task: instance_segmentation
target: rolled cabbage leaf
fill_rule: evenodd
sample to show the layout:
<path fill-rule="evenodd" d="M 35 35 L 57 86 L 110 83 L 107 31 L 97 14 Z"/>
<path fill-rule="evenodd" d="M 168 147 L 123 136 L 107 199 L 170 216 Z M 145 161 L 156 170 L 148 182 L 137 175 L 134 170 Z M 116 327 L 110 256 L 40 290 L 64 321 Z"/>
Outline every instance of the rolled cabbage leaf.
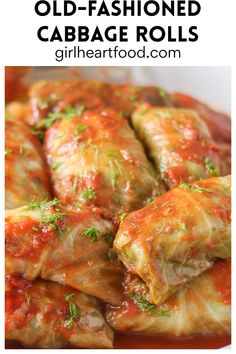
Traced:
<path fill-rule="evenodd" d="M 19 274 L 30 280 L 34 280 L 37 276 L 47 280 L 56 281 L 82 291 L 90 295 L 94 295 L 108 303 L 119 304 L 122 298 L 121 283 L 123 276 L 123 268 L 121 263 L 112 254 L 111 248 L 114 235 L 114 228 L 112 224 L 101 217 L 98 212 L 86 211 L 82 211 L 77 213 L 67 212 L 57 206 L 57 200 L 40 203 L 33 203 L 25 207 L 10 210 L 6 212 L 6 246 L 5 250 L 6 254 L 6 274 Z"/>
<path fill-rule="evenodd" d="M 77 290 L 53 282 L 49 282 L 42 280 L 37 280 L 30 282 L 18 276 L 10 276 L 6 277 L 5 307 L 6 311 L 5 318 L 6 329 L 5 332 L 7 340 L 19 340 L 26 348 L 49 348 L 53 349 L 60 348 L 112 348 L 113 335 L 112 331 L 107 324 L 102 314 L 97 300 L 93 297 L 84 294 Z"/>
<path fill-rule="evenodd" d="M 169 189 L 174 187 L 183 182 L 190 183 L 202 179 L 206 179 L 212 176 L 222 176 L 220 161 L 220 147 L 214 143 L 206 124 L 196 112 L 187 110 L 170 108 L 164 108 L 141 106 L 132 116 L 132 123 L 138 136 L 143 143 L 147 150 L 163 180 Z"/>
<path fill-rule="evenodd" d="M 184 183 L 157 198 L 151 203 L 140 210 L 130 213 L 120 225 L 114 241 L 114 248 L 129 271 L 140 276 L 150 290 L 150 301 L 159 305 L 186 283 L 195 278 L 204 271 L 212 266 L 215 258 L 228 259 L 231 255 L 231 179 L 229 175 L 225 177 L 215 177 L 188 185 Z"/>
<path fill-rule="evenodd" d="M 206 271 L 194 280 L 187 284 L 176 293 L 166 300 L 162 305 L 158 306 L 152 304 L 146 298 L 147 292 L 146 285 L 136 276 L 132 276 L 128 275 L 129 280 L 127 284 L 128 288 L 127 296 L 120 308 L 115 308 L 108 305 L 106 315 L 109 323 L 115 330 L 122 331 L 140 332 L 153 335 L 162 334 L 176 336 L 209 335 L 229 335 L 231 323 L 231 298 L 230 300 L 231 287 L 230 260 L 217 260 L 211 269 Z"/>

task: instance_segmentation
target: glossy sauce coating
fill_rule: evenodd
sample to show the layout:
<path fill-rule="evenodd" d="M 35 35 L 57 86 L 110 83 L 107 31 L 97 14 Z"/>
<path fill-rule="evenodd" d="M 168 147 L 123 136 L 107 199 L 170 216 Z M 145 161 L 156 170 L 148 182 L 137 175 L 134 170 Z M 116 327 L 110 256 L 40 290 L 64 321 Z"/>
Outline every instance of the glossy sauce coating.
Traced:
<path fill-rule="evenodd" d="M 109 303 L 116 304 L 120 304 L 122 297 L 121 283 L 123 276 L 123 268 L 119 261 L 110 258 L 111 247 L 114 235 L 114 229 L 111 223 L 101 218 L 99 214 L 91 211 L 82 211 L 78 213 L 74 213 L 53 207 L 45 208 L 32 205 L 12 210 L 6 213 L 6 274 L 22 274 L 26 279 L 32 280 L 39 276 L 44 279 L 56 281 L 71 286 L 88 294 L 93 295 Z"/>
<path fill-rule="evenodd" d="M 203 120 L 204 119 L 208 126 L 215 141 L 222 143 L 231 142 L 231 122 L 229 116 L 223 113 L 218 112 L 210 108 L 210 107 L 196 99 L 190 96 L 183 93 L 175 93 L 171 95 L 174 104 L 175 106 L 194 110 L 199 113 Z"/>
<path fill-rule="evenodd" d="M 30 282 L 18 276 L 7 276 L 6 281 L 5 306 L 6 314 L 6 339 L 19 340 L 28 347 L 39 348 L 63 348 L 68 346 L 86 348 L 112 348 L 113 334 L 111 330 L 106 323 L 101 313 L 97 300 L 67 286 L 63 286 L 57 283 L 48 282 L 41 280 Z"/>
<path fill-rule="evenodd" d="M 6 190 L 5 202 L 6 208 L 10 209 L 19 207 L 33 201 L 41 201 L 46 199 L 50 199 L 50 189 L 49 176 L 47 170 L 46 164 L 43 159 L 42 150 L 40 145 L 36 138 L 25 124 L 17 121 L 7 120 L 6 123 L 6 134 L 5 157 L 5 192 Z"/>
<path fill-rule="evenodd" d="M 231 182 L 230 177 L 216 177 L 187 185 L 179 186 L 158 197 L 151 203 L 142 209 L 128 215 L 121 224 L 114 242 L 114 246 L 124 264 L 129 271 L 138 275 L 145 281 L 149 288 L 151 302 L 158 304 L 162 302 L 187 282 L 196 277 L 211 266 L 215 257 L 226 259 L 231 255 L 231 236 Z"/>
<path fill-rule="evenodd" d="M 131 277 L 131 282 L 126 284 L 129 288 L 129 292 L 126 290 L 127 297 L 120 308 L 107 307 L 107 318 L 110 325 L 115 329 L 119 331 L 123 331 L 140 332 L 144 334 L 154 334 L 158 335 L 163 334 L 175 336 L 206 335 L 230 335 L 230 328 L 231 302 L 228 296 L 231 288 L 230 259 L 223 261 L 216 261 L 211 269 L 203 273 L 194 280 L 183 287 L 175 294 L 170 297 L 160 306 L 156 307 L 145 301 L 138 288 L 136 283 Z M 134 291 L 137 296 L 133 297 Z M 140 288 L 142 294 L 142 284 Z"/>
<path fill-rule="evenodd" d="M 63 205 L 74 210 L 88 206 L 95 206 L 104 209 L 109 217 L 115 217 L 139 208 L 144 205 L 147 199 L 158 194 L 164 188 L 160 184 L 152 166 L 146 158 L 143 148 L 126 121 L 113 111 L 109 110 L 103 110 L 99 112 L 85 112 L 72 118 L 59 120 L 47 131 L 45 139 L 45 150 L 52 177 L 55 195 L 61 200 Z"/>
<path fill-rule="evenodd" d="M 85 81 L 79 80 L 63 81 L 56 80 L 52 81 L 40 81 L 31 86 L 30 95 L 33 113 L 31 124 L 40 124 L 41 119 L 46 117 L 49 113 L 62 112 L 69 106 L 76 108 L 82 106 L 86 106 L 87 109 L 93 109 L 110 108 L 121 114 L 125 117 L 129 117 L 139 103 L 143 103 L 147 102 L 154 105 L 171 105 L 171 101 L 168 93 L 163 90 L 156 87 L 142 87 L 126 85 L 120 85 L 105 83 L 97 81 Z"/>
<path fill-rule="evenodd" d="M 183 182 L 189 183 L 201 179 L 222 175 L 220 168 L 220 149 L 212 140 L 206 124 L 195 112 L 181 109 L 167 108 L 150 108 L 147 106 L 141 106 L 132 116 L 132 122 L 135 130 L 138 136 L 146 147 L 157 169 L 168 188 L 172 188 Z"/>

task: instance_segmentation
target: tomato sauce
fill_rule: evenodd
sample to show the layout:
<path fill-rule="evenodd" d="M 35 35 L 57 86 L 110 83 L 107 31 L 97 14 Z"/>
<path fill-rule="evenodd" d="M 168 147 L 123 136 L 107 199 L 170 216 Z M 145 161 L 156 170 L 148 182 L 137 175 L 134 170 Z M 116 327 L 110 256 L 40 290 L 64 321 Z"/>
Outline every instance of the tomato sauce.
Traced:
<path fill-rule="evenodd" d="M 130 334 L 116 333 L 114 343 L 114 349 L 215 349 L 222 348 L 231 344 L 231 336 L 205 336 L 183 337 L 154 336 L 146 336 L 138 334 Z M 15 341 L 11 341 L 7 340 L 5 345 L 6 349 L 20 349 L 24 348 L 19 342 Z"/>

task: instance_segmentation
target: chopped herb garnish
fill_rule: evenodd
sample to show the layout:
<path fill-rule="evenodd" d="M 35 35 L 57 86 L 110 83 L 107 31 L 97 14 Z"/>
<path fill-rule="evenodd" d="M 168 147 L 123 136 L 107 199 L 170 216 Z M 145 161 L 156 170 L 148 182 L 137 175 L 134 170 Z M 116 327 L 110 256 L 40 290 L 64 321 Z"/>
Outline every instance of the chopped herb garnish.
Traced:
<path fill-rule="evenodd" d="M 36 227 L 32 227 L 32 229 L 33 231 L 38 232 L 40 230 Z"/>
<path fill-rule="evenodd" d="M 59 238 L 63 237 L 62 236 L 63 230 L 59 224 L 59 221 L 64 219 L 67 214 L 65 213 L 59 213 L 55 214 L 43 216 L 42 215 L 40 222 L 40 227 L 45 226 L 43 225 L 48 225 L 48 227 L 50 230 L 54 230 L 56 231 Z"/>
<path fill-rule="evenodd" d="M 75 293 L 71 293 L 66 295 L 65 294 L 65 299 L 66 301 L 70 301 L 70 300 L 74 295 L 75 297 Z"/>
<path fill-rule="evenodd" d="M 177 221 L 181 230 L 185 231 L 186 230 L 186 226 L 185 223 L 178 220 L 179 221 Z"/>
<path fill-rule="evenodd" d="M 11 154 L 13 150 L 11 149 L 6 149 L 5 152 L 5 156 Z"/>
<path fill-rule="evenodd" d="M 59 211 L 60 201 L 56 198 L 53 200 L 48 202 L 46 201 L 41 202 L 37 203 L 32 203 L 25 207 L 23 210 L 31 210 L 40 209 L 40 222 L 39 226 L 41 229 L 44 225 L 48 225 L 49 230 L 54 230 L 56 231 L 59 238 L 63 235 L 62 234 L 63 230 L 59 224 L 59 221 L 65 218 L 66 214 L 67 213 L 58 213 L 47 215 L 44 214 L 44 211 L 49 209 L 50 207 L 54 206 L 54 211 Z"/>
<path fill-rule="evenodd" d="M 201 187 L 193 186 L 193 185 L 191 186 L 185 183 L 181 183 L 179 186 L 182 188 L 185 188 L 183 189 L 191 191 L 195 192 L 200 193 L 207 191 L 205 188 Z"/>
<path fill-rule="evenodd" d="M 97 232 L 96 228 L 92 227 L 88 227 L 85 229 L 84 230 L 82 234 L 90 239 L 91 242 L 96 242 L 97 240 Z"/>
<path fill-rule="evenodd" d="M 64 164 L 64 162 L 56 162 L 52 164 L 52 170 L 55 171 L 56 170 Z"/>
<path fill-rule="evenodd" d="M 75 130 L 76 133 L 81 133 L 87 130 L 88 126 L 87 124 L 80 123 L 76 125 Z"/>
<path fill-rule="evenodd" d="M 74 321 L 78 320 L 80 316 L 80 314 L 78 310 L 77 306 L 72 300 L 71 302 L 71 298 L 75 296 L 75 293 L 72 293 L 65 295 L 65 300 L 68 302 L 69 306 L 69 311 L 70 313 L 65 324 L 66 327 L 71 328 L 74 323 Z"/>
<path fill-rule="evenodd" d="M 140 310 L 144 312 L 149 312 L 153 315 L 156 316 L 169 316 L 169 311 L 167 307 L 159 308 L 155 305 L 151 303 L 145 299 L 140 295 L 133 293 L 130 296 L 130 298 L 134 300 L 137 304 Z"/>
<path fill-rule="evenodd" d="M 206 158 L 204 162 L 204 164 L 206 168 L 211 175 L 211 176 L 215 177 L 219 176 L 219 174 L 216 168 L 212 162 L 207 158 Z"/>
<path fill-rule="evenodd" d="M 82 114 L 85 108 L 85 106 L 82 106 L 78 108 L 74 108 L 70 106 L 68 106 L 65 111 L 66 112 L 49 113 L 49 114 L 46 118 L 42 119 L 42 124 L 48 128 L 52 126 L 58 118 L 59 119 L 66 120 Z"/>
<path fill-rule="evenodd" d="M 56 198 L 55 198 L 51 201 L 45 201 L 32 203 L 26 206 L 23 210 L 30 210 L 39 209 L 37 208 L 42 209 L 47 209 L 51 207 L 52 206 L 58 206 L 56 207 L 60 206 L 60 201 Z"/>
<path fill-rule="evenodd" d="M 91 199 L 95 199 L 96 197 L 96 196 L 95 192 L 93 188 L 88 188 L 87 190 L 83 190 L 81 194 L 82 199 L 86 202 L 90 201 Z"/>

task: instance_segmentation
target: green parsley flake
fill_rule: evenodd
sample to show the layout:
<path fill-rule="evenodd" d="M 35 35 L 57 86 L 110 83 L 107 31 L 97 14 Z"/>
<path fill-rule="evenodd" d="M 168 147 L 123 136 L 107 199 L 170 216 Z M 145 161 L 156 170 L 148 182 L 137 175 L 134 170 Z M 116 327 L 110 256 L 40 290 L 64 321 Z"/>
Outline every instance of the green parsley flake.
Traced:
<path fill-rule="evenodd" d="M 46 127 L 47 128 L 51 127 L 55 122 L 57 119 L 66 120 L 70 119 L 76 116 L 80 116 L 84 111 L 85 110 L 85 106 L 82 106 L 78 108 L 77 109 L 70 106 L 67 106 L 65 112 L 49 113 L 49 114 L 46 118 L 42 119 L 42 125 Z"/>
<path fill-rule="evenodd" d="M 5 156 L 6 156 L 12 153 L 14 151 L 11 149 L 6 149 L 5 152 Z"/>
<path fill-rule="evenodd" d="M 152 315 L 157 316 L 169 316 L 169 312 L 168 308 L 164 307 L 163 308 L 159 308 L 155 305 L 151 303 L 142 297 L 142 296 L 135 293 L 130 294 L 130 298 L 134 300 L 135 304 L 136 302 L 138 306 L 141 311 L 146 312 L 150 312 Z"/>
<path fill-rule="evenodd" d="M 192 191 L 197 193 L 201 193 L 207 191 L 205 188 L 201 187 L 193 186 L 193 185 L 191 186 L 185 183 L 181 183 L 179 186 L 182 188 L 184 188 L 186 190 Z"/>
<path fill-rule="evenodd" d="M 87 190 L 83 190 L 81 194 L 82 199 L 86 202 L 90 201 L 91 199 L 95 199 L 96 197 L 96 196 L 95 192 L 93 188 L 88 188 Z"/>
<path fill-rule="evenodd" d="M 177 221 L 179 226 L 181 230 L 185 231 L 186 230 L 186 226 L 185 223 L 178 220 Z"/>
<path fill-rule="evenodd" d="M 92 227 L 89 227 L 85 228 L 82 234 L 83 235 L 89 238 L 92 243 L 97 241 L 98 240 L 97 237 L 97 232 L 96 228 Z"/>
<path fill-rule="evenodd" d="M 52 164 L 52 170 L 55 171 L 56 170 L 64 164 L 64 162 L 56 162 Z"/>
<path fill-rule="evenodd" d="M 65 325 L 65 327 L 70 328 L 72 327 L 75 321 L 79 319 L 80 315 L 80 314 L 78 310 L 77 305 L 76 306 L 75 302 L 71 301 L 72 297 L 76 296 L 75 295 L 75 293 L 71 293 L 66 295 L 65 296 L 65 300 L 68 302 L 69 306 L 69 313 L 70 313 L 67 318 Z"/>
<path fill-rule="evenodd" d="M 87 130 L 88 129 L 88 125 L 86 124 L 80 123 L 76 125 L 75 129 L 76 133 L 81 133 Z"/>
<path fill-rule="evenodd" d="M 212 162 L 207 158 L 206 158 L 204 162 L 204 164 L 206 168 L 211 175 L 211 176 L 216 177 L 220 176 L 219 175 L 219 174 L 216 168 Z"/>

